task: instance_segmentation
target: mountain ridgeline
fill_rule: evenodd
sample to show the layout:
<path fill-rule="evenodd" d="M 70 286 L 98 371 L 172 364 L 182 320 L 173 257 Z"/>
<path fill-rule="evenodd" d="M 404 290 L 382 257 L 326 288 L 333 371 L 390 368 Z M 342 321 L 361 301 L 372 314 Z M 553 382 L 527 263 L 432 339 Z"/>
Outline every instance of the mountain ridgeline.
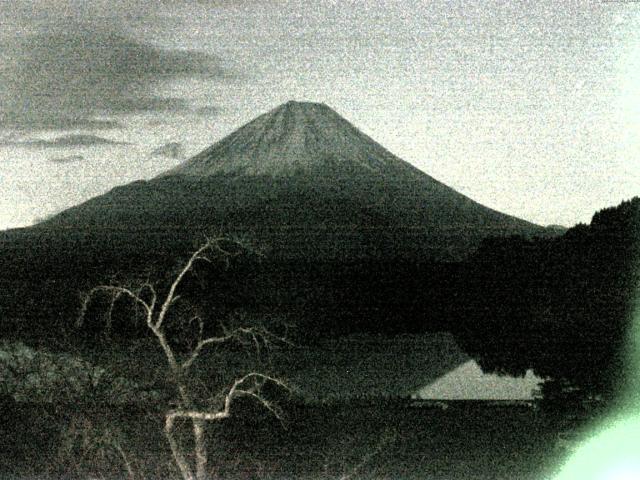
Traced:
<path fill-rule="evenodd" d="M 133 182 L 68 210 L 33 228 L 46 237 L 64 231 L 64 235 L 83 234 L 122 242 L 126 248 L 133 238 L 138 245 L 152 244 L 166 247 L 170 236 L 179 241 L 190 240 L 205 231 L 216 231 L 248 237 L 271 258 L 340 260 L 364 258 L 389 259 L 393 258 L 450 260 L 463 258 L 477 247 L 482 237 L 518 234 L 528 236 L 545 234 L 546 230 L 538 226 L 484 207 L 427 175 L 392 154 L 323 104 L 289 102 L 255 119 L 181 165 L 149 181 Z"/>
<path fill-rule="evenodd" d="M 288 102 L 256 118 L 183 164 L 148 181 L 132 182 L 64 211 L 32 227 L 0 232 L 0 258 L 5 266 L 0 297 L 0 313 L 6 319 L 36 318 L 39 324 L 59 319 L 67 324 L 76 313 L 80 295 L 94 284 L 139 275 L 166 275 L 202 241 L 205 234 L 217 233 L 242 239 L 264 254 L 260 263 L 244 259 L 237 261 L 226 286 L 214 290 L 228 295 L 211 297 L 214 310 L 224 303 L 226 310 L 260 304 L 266 308 L 275 303 L 290 314 L 292 310 L 316 321 L 315 331 L 329 324 L 340 324 L 339 330 L 351 330 L 351 323 L 373 323 L 354 310 L 359 300 L 348 293 L 353 287 L 367 291 L 362 281 L 378 281 L 378 304 L 409 305 L 419 277 L 413 274 L 419 264 L 463 259 L 477 248 L 484 237 L 518 235 L 528 237 L 557 233 L 480 205 L 396 157 L 324 104 Z M 446 282 L 446 269 L 435 268 L 431 279 Z M 388 326 L 407 312 L 401 309 L 384 323 Z M 338 309 L 346 302 L 339 320 L 330 312 Z M 381 274 L 369 278 L 372 269 Z"/>

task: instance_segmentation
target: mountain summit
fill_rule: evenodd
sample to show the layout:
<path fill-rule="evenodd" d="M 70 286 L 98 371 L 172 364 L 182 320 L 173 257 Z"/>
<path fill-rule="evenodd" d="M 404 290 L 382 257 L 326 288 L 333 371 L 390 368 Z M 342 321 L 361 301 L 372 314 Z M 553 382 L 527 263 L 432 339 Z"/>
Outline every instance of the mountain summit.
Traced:
<path fill-rule="evenodd" d="M 405 171 L 408 164 L 399 159 L 363 133 L 325 104 L 290 101 L 260 116 L 165 175 L 177 174 L 202 177 L 223 173 L 238 173 L 249 175 L 289 176 L 303 171 L 318 172 L 336 166 L 376 174 L 390 174 L 398 171 L 398 166 Z"/>
<path fill-rule="evenodd" d="M 376 258 L 458 259 L 473 251 L 484 237 L 519 234 L 532 235 L 543 233 L 544 228 L 482 206 L 393 155 L 326 105 L 315 103 L 288 102 L 260 116 L 177 167 L 149 181 L 139 181 L 120 187 L 68 210 L 34 227 L 33 231 L 71 237 L 77 232 L 86 242 L 92 237 L 108 251 L 121 247 L 121 256 L 143 254 L 147 250 L 186 244 L 203 232 L 215 230 L 250 238 L 273 258 L 323 259 Z"/>

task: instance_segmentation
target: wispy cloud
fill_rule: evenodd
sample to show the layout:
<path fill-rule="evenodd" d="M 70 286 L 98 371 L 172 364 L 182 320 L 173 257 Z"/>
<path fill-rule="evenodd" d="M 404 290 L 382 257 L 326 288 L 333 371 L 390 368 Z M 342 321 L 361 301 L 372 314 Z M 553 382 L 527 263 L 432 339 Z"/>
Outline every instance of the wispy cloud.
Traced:
<path fill-rule="evenodd" d="M 81 155 L 71 155 L 69 156 L 59 157 L 55 157 L 48 159 L 50 162 L 55 163 L 70 163 L 82 161 L 86 158 L 85 157 Z"/>
<path fill-rule="evenodd" d="M 26 111 L 21 114 L 17 114 L 14 112 L 0 112 L 0 129 L 8 129 L 28 131 L 78 130 L 76 129 L 89 130 L 109 130 L 122 128 L 122 125 L 117 121 L 109 119 L 98 119 L 85 116 L 70 116 L 67 114 L 54 115 L 53 113 L 43 113 L 39 116 L 32 112 Z"/>
<path fill-rule="evenodd" d="M 235 78 L 234 74 L 223 67 L 221 59 L 213 55 L 199 51 L 165 49 L 107 29 L 84 25 L 70 29 L 58 26 L 40 33 L 3 41 L 1 45 L 0 90 L 0 127 L 24 129 L 69 129 L 78 128 L 97 129 L 118 127 L 116 120 L 103 118 L 123 114 L 145 112 L 177 112 L 190 110 L 190 99 L 161 96 L 157 93 L 161 85 L 177 80 L 199 78 L 225 81 Z"/>
<path fill-rule="evenodd" d="M 157 148 L 152 151 L 150 155 L 154 157 L 161 157 L 173 159 L 181 159 L 185 158 L 185 149 L 182 143 L 176 142 L 171 142 Z"/>
<path fill-rule="evenodd" d="M 0 142 L 0 145 L 7 146 L 25 147 L 34 148 L 58 148 L 81 147 L 86 147 L 108 145 L 125 145 L 129 143 L 121 142 L 93 135 L 74 134 L 50 139 L 7 140 Z"/>
<path fill-rule="evenodd" d="M 215 105 L 207 105 L 205 106 L 199 107 L 194 109 L 194 113 L 198 115 L 205 116 L 215 116 L 219 115 L 221 112 L 221 108 Z"/>

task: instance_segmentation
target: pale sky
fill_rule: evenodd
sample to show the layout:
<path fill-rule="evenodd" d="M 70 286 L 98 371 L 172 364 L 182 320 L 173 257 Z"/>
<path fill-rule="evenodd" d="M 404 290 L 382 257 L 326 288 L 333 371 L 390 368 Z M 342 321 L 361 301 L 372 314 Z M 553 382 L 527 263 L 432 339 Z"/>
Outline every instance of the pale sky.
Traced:
<path fill-rule="evenodd" d="M 94 0 L 0 0 L 0 229 L 22 226 L 127 182 L 156 175 L 216 141 L 259 114 L 291 99 L 324 102 L 395 154 L 453 188 L 490 207 L 541 224 L 572 224 L 589 221 L 594 211 L 640 194 L 640 2 L 593 0 L 467 1 L 390 1 L 207 0 L 193 1 Z"/>

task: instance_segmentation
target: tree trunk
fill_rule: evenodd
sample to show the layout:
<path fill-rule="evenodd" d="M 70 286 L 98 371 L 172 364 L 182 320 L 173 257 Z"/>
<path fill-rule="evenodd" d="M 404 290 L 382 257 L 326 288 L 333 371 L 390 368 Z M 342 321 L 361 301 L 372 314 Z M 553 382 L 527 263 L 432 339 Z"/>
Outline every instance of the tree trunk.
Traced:
<path fill-rule="evenodd" d="M 167 416 L 165 424 L 165 434 L 169 442 L 174 460 L 179 469 L 184 480 L 195 480 L 192 471 L 179 446 L 173 434 L 173 418 Z"/>
<path fill-rule="evenodd" d="M 206 421 L 199 419 L 193 419 L 193 427 L 195 446 L 194 446 L 196 458 L 196 480 L 207 480 L 207 459 L 206 432 Z"/>

